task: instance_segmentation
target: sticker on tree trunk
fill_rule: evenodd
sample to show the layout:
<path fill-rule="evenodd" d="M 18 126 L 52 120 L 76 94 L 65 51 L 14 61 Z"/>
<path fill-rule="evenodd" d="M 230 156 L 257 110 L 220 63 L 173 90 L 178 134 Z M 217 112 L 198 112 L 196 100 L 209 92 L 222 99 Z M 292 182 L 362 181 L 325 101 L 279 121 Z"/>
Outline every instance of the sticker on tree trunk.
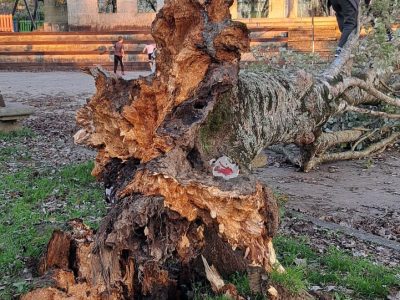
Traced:
<path fill-rule="evenodd" d="M 226 180 L 232 179 L 237 177 L 239 174 L 239 166 L 232 162 L 230 158 L 226 156 L 223 156 L 217 159 L 213 159 L 209 162 L 212 167 L 212 172 L 213 176 L 217 177 L 221 177 Z"/>

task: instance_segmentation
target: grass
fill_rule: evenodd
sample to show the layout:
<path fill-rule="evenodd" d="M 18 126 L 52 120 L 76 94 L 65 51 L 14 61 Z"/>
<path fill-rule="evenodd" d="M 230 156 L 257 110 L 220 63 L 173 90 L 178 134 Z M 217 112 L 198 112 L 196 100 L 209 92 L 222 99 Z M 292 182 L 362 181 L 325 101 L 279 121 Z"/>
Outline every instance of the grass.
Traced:
<path fill-rule="evenodd" d="M 305 239 L 296 239 L 284 236 L 280 236 L 275 239 L 275 247 L 281 261 L 287 271 L 285 274 L 272 273 L 271 277 L 273 281 L 282 285 L 292 292 L 296 293 L 308 286 L 317 285 L 322 287 L 330 285 L 347 288 L 353 291 L 355 297 L 365 299 L 385 299 L 392 288 L 400 288 L 400 268 L 391 268 L 377 264 L 367 259 L 354 257 L 344 251 L 331 247 L 325 254 L 319 254 L 307 244 Z M 346 296 L 337 293 L 336 299 L 346 299 Z M 305 264 L 299 265 L 299 260 Z"/>
<path fill-rule="evenodd" d="M 35 136 L 35 134 L 31 129 L 27 128 L 24 128 L 20 130 L 7 133 L 0 132 L 0 141 L 14 141 L 23 138 L 31 138 Z"/>
<path fill-rule="evenodd" d="M 2 147 L 0 143 L 0 163 L 12 161 L 16 159 L 16 158 L 20 161 L 30 160 L 29 150 L 25 144 L 21 142 L 26 139 L 34 137 L 34 133 L 29 129 L 22 129 L 22 130 L 9 133 L 4 133 L 0 132 L 0 142 L 3 142 L 4 144 Z M 3 172 L 2 164 L 0 164 L 0 171 Z"/>
<path fill-rule="evenodd" d="M 251 292 L 250 286 L 249 279 L 246 274 L 238 273 L 234 274 L 225 281 L 228 283 L 232 283 L 236 288 L 240 295 L 244 296 L 246 299 L 257 300 L 263 300 L 267 298 L 259 294 L 255 294 Z M 223 295 L 214 295 L 209 285 L 205 285 L 201 283 L 196 283 L 192 286 L 194 294 L 193 300 L 228 300 L 231 299 Z"/>
<path fill-rule="evenodd" d="M 237 289 L 238 292 L 242 295 L 250 295 L 252 294 L 248 277 L 244 274 L 238 273 L 232 275 L 229 281 L 230 283 L 234 284 Z"/>
<path fill-rule="evenodd" d="M 280 256 L 280 263 L 284 266 L 286 271 L 285 273 L 281 273 L 274 271 L 271 275 L 271 280 L 275 283 L 287 288 L 288 291 L 293 294 L 297 294 L 307 289 L 306 271 L 305 266 L 296 264 L 296 261 L 300 260 L 304 262 L 317 260 L 318 255 L 305 243 L 305 239 L 292 239 L 281 236 L 277 236 L 274 241 L 275 247 Z"/>
<path fill-rule="evenodd" d="M 366 259 L 356 259 L 332 247 L 323 258 L 322 263 L 326 268 L 327 274 L 336 279 L 338 283 L 352 289 L 357 293 L 364 296 L 382 297 L 387 295 L 390 287 L 400 287 L 400 278 L 397 277 L 400 275 L 400 269 L 392 270 L 381 265 L 375 264 Z M 321 276 L 317 276 L 316 281 L 319 282 L 329 281 L 329 277 Z"/>
<path fill-rule="evenodd" d="M 271 274 L 271 281 L 276 284 L 277 284 L 286 288 L 288 292 L 295 295 L 300 293 L 302 291 L 306 290 L 306 283 L 304 271 L 303 267 L 287 267 L 285 273 L 280 273 L 274 270 Z"/>
<path fill-rule="evenodd" d="M 21 167 L 11 173 L 6 172 L 4 167 L 0 167 L 0 282 L 0 299 L 12 299 L 13 295 L 23 292 L 29 287 L 29 282 L 26 278 L 27 270 L 37 262 L 45 247 L 54 229 L 62 227 L 66 221 L 75 218 L 82 218 L 89 226 L 96 227 L 101 217 L 105 214 L 106 208 L 102 189 L 90 174 L 93 165 L 92 161 L 83 163 L 71 165 L 55 170 L 46 169 L 40 170 L 29 167 Z M 17 153 L 26 153 L 17 142 L 18 147 L 0 147 L 0 162 L 5 160 L 9 163 L 21 158 Z M 12 134 L 0 135 L 0 141 L 17 141 L 31 135 L 30 131 L 21 132 Z M 29 154 L 23 158 L 29 160 Z"/>
<path fill-rule="evenodd" d="M 389 268 L 382 265 L 376 264 L 367 259 L 361 258 L 356 258 L 345 252 L 332 247 L 326 253 L 320 254 L 308 244 L 310 242 L 305 238 L 294 238 L 280 235 L 274 239 L 275 249 L 279 256 L 279 260 L 285 268 L 286 273 L 279 273 L 275 271 L 270 274 L 270 279 L 272 284 L 279 285 L 286 288 L 289 293 L 296 295 L 306 290 L 312 286 L 322 286 L 320 287 L 332 286 L 341 287 L 353 291 L 351 294 L 346 294 L 341 290 L 337 290 L 332 292 L 333 299 L 337 300 L 364 299 L 386 299 L 391 289 L 400 289 L 400 268 Z M 246 299 L 257 300 L 266 299 L 259 295 L 255 295 L 251 293 L 247 275 L 237 273 L 226 281 L 234 284 L 241 295 L 245 296 Z M 222 300 L 221 296 L 213 296 L 209 288 L 205 287 L 200 288 L 195 289 L 195 299 Z"/>
<path fill-rule="evenodd" d="M 278 205 L 279 211 L 279 218 L 283 218 L 285 214 L 286 210 L 285 211 L 285 206 L 289 199 L 288 195 L 283 193 L 277 192 L 279 191 L 274 191 L 273 193 Z"/>

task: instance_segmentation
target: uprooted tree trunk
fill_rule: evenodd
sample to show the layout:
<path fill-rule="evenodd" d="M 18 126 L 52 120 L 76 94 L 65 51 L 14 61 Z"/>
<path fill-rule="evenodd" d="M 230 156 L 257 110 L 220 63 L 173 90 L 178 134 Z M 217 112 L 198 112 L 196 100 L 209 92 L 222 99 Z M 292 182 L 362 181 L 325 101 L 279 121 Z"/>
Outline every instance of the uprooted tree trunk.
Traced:
<path fill-rule="evenodd" d="M 220 0 L 205 1 L 169 0 L 158 14 L 151 29 L 158 48 L 157 74 L 129 81 L 117 78 L 97 67 L 88 71 L 96 78 L 97 94 L 78 112 L 77 121 L 82 128 L 75 136 L 76 142 L 99 149 L 93 174 L 105 183 L 107 197 L 114 205 L 95 234 L 78 220 L 70 221 L 70 231 L 54 233 L 40 267 L 44 282 L 51 282 L 51 286 L 32 291 L 23 299 L 134 299 L 176 299 L 196 276 L 211 278 L 214 290 L 239 298 L 234 288 L 214 278 L 212 273 L 216 270 L 224 276 L 240 270 L 258 269 L 269 272 L 275 268 L 282 269 L 276 259 L 272 242 L 278 226 L 277 205 L 270 190 L 248 174 L 252 161 L 263 148 L 278 143 L 294 143 L 303 148 L 303 165 L 306 170 L 339 154 L 325 154 L 326 150 L 338 143 L 358 141 L 365 133 L 362 129 L 326 134 L 321 128 L 332 115 L 355 109 L 364 101 L 383 101 L 399 107 L 399 100 L 386 96 L 374 87 L 374 75 L 362 80 L 340 72 L 349 55 L 346 51 L 325 73 L 317 77 L 302 71 L 287 77 L 275 72 L 239 71 L 240 52 L 249 49 L 248 31 L 244 25 L 230 20 L 229 9 L 232 1 Z M 242 168 L 240 176 L 229 181 L 213 178 L 208 161 L 226 154 Z M 342 159 L 366 155 L 380 150 L 398 139 L 399 133 L 388 131 L 383 132 L 383 139 L 361 153 L 353 151 L 343 154 Z"/>

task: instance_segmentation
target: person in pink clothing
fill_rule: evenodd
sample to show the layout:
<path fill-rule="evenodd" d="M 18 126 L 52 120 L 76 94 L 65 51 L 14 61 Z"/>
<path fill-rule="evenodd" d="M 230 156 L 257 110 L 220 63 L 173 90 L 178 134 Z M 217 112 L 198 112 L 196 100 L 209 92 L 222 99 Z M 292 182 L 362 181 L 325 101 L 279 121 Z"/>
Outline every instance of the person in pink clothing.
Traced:
<path fill-rule="evenodd" d="M 143 53 L 147 53 L 148 55 L 148 59 L 150 67 L 153 73 L 154 71 L 155 73 L 155 60 L 156 48 L 156 44 L 149 44 L 148 46 L 147 44 L 143 50 Z"/>
<path fill-rule="evenodd" d="M 120 63 L 122 72 L 122 75 L 125 75 L 124 71 L 124 67 L 123 62 L 122 60 L 125 53 L 124 52 L 123 38 L 121 35 L 118 39 L 118 42 L 115 43 L 114 48 L 114 73 L 116 74 L 117 69 L 118 67 L 118 63 Z"/>

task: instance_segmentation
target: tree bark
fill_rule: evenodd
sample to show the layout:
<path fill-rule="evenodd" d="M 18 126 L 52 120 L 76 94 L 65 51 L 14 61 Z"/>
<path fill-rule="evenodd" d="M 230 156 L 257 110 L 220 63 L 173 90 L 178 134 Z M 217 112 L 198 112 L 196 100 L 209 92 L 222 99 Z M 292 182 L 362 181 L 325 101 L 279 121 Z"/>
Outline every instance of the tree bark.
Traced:
<path fill-rule="evenodd" d="M 157 74 L 131 81 L 119 79 L 100 69 L 88 70 L 96 79 L 97 92 L 87 105 L 78 112 L 77 121 L 82 128 L 76 135 L 76 141 L 99 149 L 93 174 L 104 181 L 108 196 L 114 205 L 95 234 L 78 221 L 72 221 L 70 231 L 54 233 L 40 268 L 41 274 L 52 274 L 55 284 L 50 288 L 37 289 L 26 295 L 25 299 L 45 299 L 89 296 L 94 299 L 129 299 L 141 297 L 152 299 L 176 299 L 196 276 L 205 276 L 202 256 L 224 276 L 237 271 L 245 271 L 250 265 L 269 271 L 277 264 L 272 241 L 278 226 L 278 212 L 276 203 L 270 190 L 250 176 L 242 176 L 230 181 L 218 180 L 210 174 L 207 162 L 195 146 L 199 131 L 218 102 L 231 92 L 238 82 L 240 52 L 249 49 L 248 31 L 244 25 L 230 20 L 229 9 L 230 1 L 218 0 L 205 3 L 185 0 L 167 2 L 153 23 L 153 35 L 158 47 Z"/>
<path fill-rule="evenodd" d="M 331 116 L 345 111 L 348 104 L 343 95 L 363 94 L 362 90 L 367 90 L 383 101 L 399 104 L 398 98 L 387 99 L 369 83 L 340 73 L 341 59 L 335 62 L 330 71 L 317 77 L 301 71 L 289 76 L 277 71 L 266 72 L 246 70 L 239 71 L 240 53 L 249 49 L 249 35 L 245 25 L 230 20 L 229 7 L 233 1 L 219 0 L 206 1 L 172 0 L 166 2 L 153 23 L 152 31 L 158 50 L 156 74 L 134 80 L 126 81 L 109 74 L 99 67 L 87 71 L 95 77 L 97 93 L 77 114 L 77 122 L 82 128 L 75 136 L 76 142 L 96 148 L 98 152 L 93 175 L 104 182 L 108 200 L 114 203 L 97 232 L 93 232 L 79 220 L 71 221 L 69 231 L 54 233 L 40 267 L 43 278 L 52 278 L 51 287 L 37 289 L 26 295 L 22 299 L 175 299 L 182 298 L 191 281 L 197 278 L 213 278 L 208 272 L 218 271 L 222 276 L 254 268 L 270 273 L 274 268 L 283 271 L 276 259 L 272 241 L 278 226 L 278 209 L 271 190 L 259 182 L 250 174 L 252 161 L 263 148 L 278 143 L 295 143 L 303 149 L 305 169 L 315 166 L 321 152 L 341 141 L 355 141 L 363 136 L 358 129 L 331 136 L 322 133 L 322 127 Z M 240 166 L 240 177 L 227 181 L 212 176 L 209 161 L 226 154 Z M 214 284 L 216 291 L 240 299 L 233 287 Z"/>

